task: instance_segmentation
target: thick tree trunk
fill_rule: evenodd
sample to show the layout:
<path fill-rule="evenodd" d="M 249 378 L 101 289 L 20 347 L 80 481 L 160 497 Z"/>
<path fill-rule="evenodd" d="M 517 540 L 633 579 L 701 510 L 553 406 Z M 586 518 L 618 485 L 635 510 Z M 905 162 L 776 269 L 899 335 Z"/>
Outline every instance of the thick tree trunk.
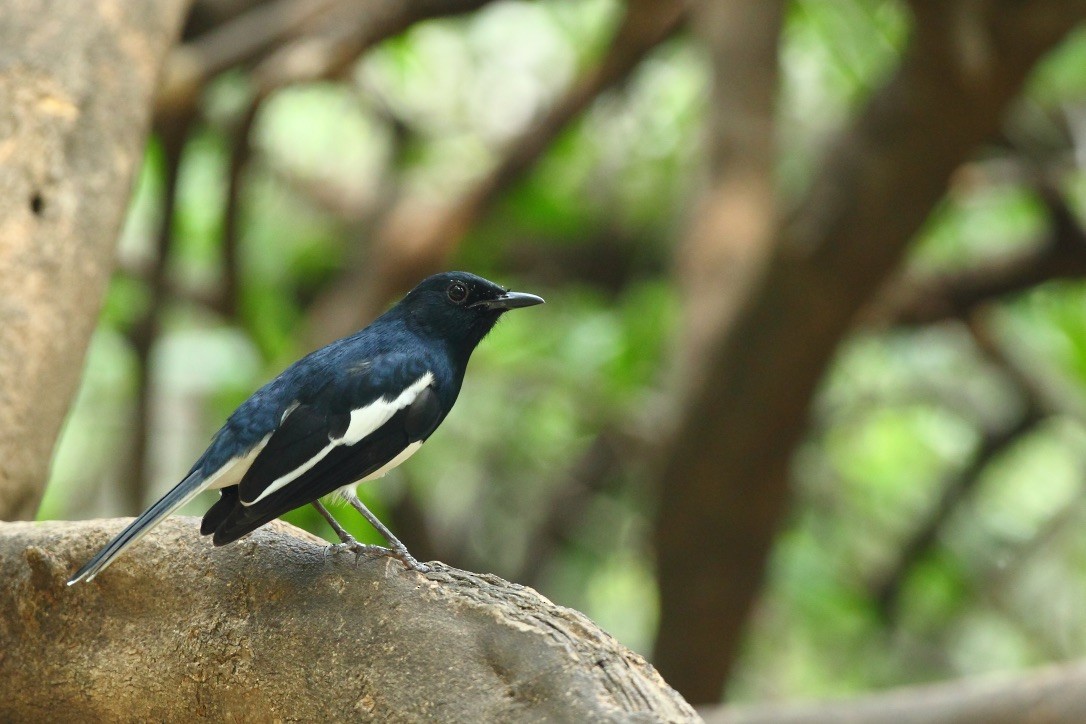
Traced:
<path fill-rule="evenodd" d="M 710 182 L 677 254 L 677 273 L 684 300 L 684 325 L 675 372 L 679 398 L 689 407 L 689 394 L 699 392 L 711 371 L 709 353 L 737 316 L 772 248 L 775 215 L 776 111 L 779 81 L 778 53 L 785 5 L 778 0 L 744 0 L 726 3 L 706 0 L 694 5 L 694 27 L 710 55 L 714 79 L 708 141 L 711 151 Z M 716 649 L 709 658 L 689 653 L 690 638 L 705 637 L 718 642 L 725 640 L 717 629 L 731 626 L 729 610 L 723 609 L 724 616 L 698 622 L 711 628 L 693 632 L 671 602 L 678 598 L 689 604 L 699 597 L 736 598 L 731 578 L 699 581 L 698 590 L 661 576 L 661 595 L 670 605 L 664 609 L 653 660 L 703 701 L 715 701 L 721 688 L 719 669 L 732 657 Z M 658 521 L 660 525 L 685 525 L 672 517 Z M 668 585 L 682 585 L 681 590 L 665 591 Z"/>
<path fill-rule="evenodd" d="M 626 649 L 581 614 L 556 606 L 529 588 L 435 564 L 433 573 L 421 575 L 388 558 L 356 558 L 279 522 L 236 544 L 216 549 L 198 535 L 198 520 L 169 519 L 92 583 L 66 587 L 66 577 L 113 534 L 125 521 L 0 525 L 0 721 L 158 721 L 203 719 L 239 721 L 306 720 L 331 721 L 697 721 L 697 715 L 642 658 Z"/>
<path fill-rule="evenodd" d="M 63 0 L 5 0 L 0 29 L 0 231 L 0 519 L 33 517 L 43 492 L 53 445 L 79 379 L 83 357 L 112 267 L 113 251 L 125 212 L 133 173 L 140 163 L 159 69 L 179 28 L 187 3 L 183 0 L 94 0 L 86 3 Z"/>
<path fill-rule="evenodd" d="M 725 336 L 710 348 L 708 371 L 683 414 L 662 477 L 657 528 L 661 622 L 656 648 L 659 667 L 668 680 L 696 704 L 717 700 L 738 651 L 742 630 L 761 585 L 771 544 L 788 505 L 790 455 L 805 429 L 809 402 L 837 344 L 850 327 L 855 316 L 897 266 L 908 243 L 945 190 L 950 175 L 980 144 L 996 135 L 1003 113 L 1039 57 L 1067 34 L 1086 13 L 1083 0 L 1041 0 L 1024 4 L 1005 0 L 916 0 L 914 34 L 899 69 L 834 146 L 796 215 L 777 230 L 775 249 L 759 282 Z"/>
<path fill-rule="evenodd" d="M 708 51 L 713 71 L 713 89 L 707 142 L 711 153 L 709 188 L 703 196 L 678 251 L 676 265 L 684 303 L 684 324 L 678 369 L 682 390 L 697 389 L 707 371 L 707 353 L 733 321 L 771 250 L 775 220 L 776 114 L 779 86 L 779 45 L 785 10 L 783 0 L 745 0 L 724 3 L 707 0 L 695 4 L 693 28 Z"/>

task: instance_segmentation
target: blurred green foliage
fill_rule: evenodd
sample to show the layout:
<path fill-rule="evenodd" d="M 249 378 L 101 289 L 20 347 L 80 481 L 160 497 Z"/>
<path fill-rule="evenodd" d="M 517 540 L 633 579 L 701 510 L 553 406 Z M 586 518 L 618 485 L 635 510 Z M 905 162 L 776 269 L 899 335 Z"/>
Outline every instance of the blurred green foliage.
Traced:
<path fill-rule="evenodd" d="M 475 354 L 457 409 L 411 464 L 360 492 L 382 518 L 406 495 L 424 512 L 435 547 L 459 550 L 458 563 L 510 576 L 540 564 L 532 583 L 557 602 L 581 609 L 633 648 L 648 652 L 655 623 L 649 450 L 668 414 L 669 348 L 682 315 L 667 265 L 702 173 L 700 139 L 709 83 L 703 57 L 687 37 L 658 48 L 624 87 L 601 98 L 463 245 L 457 264 L 548 298 L 548 306 L 506 319 Z M 944 487 L 967 466 L 987 430 L 1009 424 L 1022 411 L 1020 393 L 956 323 L 929 329 L 859 332 L 844 344 L 816 405 L 811 434 L 794 461 L 798 503 L 774 553 L 768 588 L 750 628 L 747 649 L 730 693 L 739 699 L 834 694 L 1082 655 L 1086 647 L 1086 511 L 1081 504 L 1086 437 L 1080 405 L 1086 384 L 1086 286 L 1051 283 L 1000 305 L 993 316 L 999 337 L 1022 367 L 1053 392 L 1053 415 L 994 460 L 939 533 L 936 547 L 908 570 L 896 615 L 881 616 L 870 584 L 900 556 L 902 544 L 929 516 Z M 349 81 L 286 89 L 269 100 L 258 117 L 242 203 L 242 300 L 237 320 L 226 320 L 185 295 L 170 299 L 150 366 L 154 398 L 148 502 L 178 480 L 231 408 L 304 351 L 308 304 L 368 242 L 366 217 L 394 186 L 409 194 L 451 199 L 500 156 L 501 148 L 603 52 L 620 7 L 611 0 L 500 4 L 464 19 L 426 23 L 385 44 L 359 64 Z M 84 383 L 59 449 L 42 518 L 115 514 L 121 507 L 113 482 L 126 471 L 137 366 L 126 332 L 148 304 L 149 292 L 134 270 L 150 263 L 162 192 L 163 154 L 151 143 L 119 253 L 120 265 L 88 357 Z M 908 35 L 908 14 L 894 1 L 793 2 L 782 48 L 780 189 L 796 197 L 816 169 L 824 142 L 891 72 Z M 230 133 L 251 92 L 243 75 L 231 72 L 208 90 L 205 117 L 185 148 L 169 273 L 177 288 L 211 294 L 219 283 Z M 965 268 L 1039 244 L 1045 229 L 1044 209 L 1021 179 L 994 174 L 978 183 L 957 185 L 919 238 L 908 266 L 919 274 Z M 1086 185 L 1071 140 L 1084 112 L 1086 36 L 1079 34 L 1043 65 L 1010 125 L 1016 148 L 1065 165 L 1061 180 L 1075 207 L 1084 208 Z M 614 239 L 624 257 L 649 260 L 616 286 L 509 267 L 517 249 L 528 245 L 547 258 L 602 237 Z M 603 430 L 628 441 L 580 509 L 564 511 L 568 525 L 544 562 L 527 560 L 555 502 Z M 311 191 L 331 188 L 358 217 L 333 213 Z M 330 538 L 325 524 L 307 507 L 287 518 Z M 378 543 L 355 515 L 339 510 L 350 531 Z M 1015 154 L 995 147 L 981 161 L 997 165 Z M 410 132 L 398 141 L 386 119 L 391 112 Z M 200 515 L 207 499 L 186 508 Z"/>

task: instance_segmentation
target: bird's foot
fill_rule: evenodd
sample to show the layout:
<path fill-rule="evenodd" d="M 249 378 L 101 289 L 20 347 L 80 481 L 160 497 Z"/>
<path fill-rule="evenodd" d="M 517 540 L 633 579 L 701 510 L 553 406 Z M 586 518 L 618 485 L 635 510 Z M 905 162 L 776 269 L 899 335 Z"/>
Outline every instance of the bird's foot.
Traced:
<path fill-rule="evenodd" d="M 364 544 L 359 542 L 352 537 L 350 539 L 334 545 L 330 546 L 330 549 L 337 551 L 341 550 L 353 553 L 355 558 L 356 563 L 364 556 L 394 556 L 394 552 L 387 548 L 381 546 Z"/>
<path fill-rule="evenodd" d="M 408 552 L 406 547 L 352 492 L 348 492 L 346 499 L 389 543 L 390 549 L 384 554 L 398 559 L 407 568 L 422 573 L 427 573 L 432 569 L 418 561 Z"/>
<path fill-rule="evenodd" d="M 397 559 L 407 568 L 423 573 L 429 572 L 431 568 L 416 560 L 404 547 L 392 548 L 361 543 L 353 538 L 349 540 L 329 547 L 334 550 L 342 550 L 354 553 L 356 563 L 364 556 L 372 556 L 389 557 Z"/>
<path fill-rule="evenodd" d="M 401 543 L 399 546 L 393 545 L 391 549 L 387 549 L 386 555 L 396 558 L 407 568 L 422 573 L 427 573 L 431 571 L 430 567 L 420 562 L 414 558 Z"/>

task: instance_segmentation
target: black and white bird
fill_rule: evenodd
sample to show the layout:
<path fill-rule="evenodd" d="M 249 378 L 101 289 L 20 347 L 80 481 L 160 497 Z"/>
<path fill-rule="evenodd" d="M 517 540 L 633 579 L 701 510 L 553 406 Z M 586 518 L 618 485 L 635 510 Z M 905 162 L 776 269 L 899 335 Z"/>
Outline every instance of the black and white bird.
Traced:
<path fill-rule="evenodd" d="M 103 548 L 67 582 L 90 581 L 159 522 L 205 489 L 219 489 L 221 497 L 204 515 L 200 533 L 211 536 L 215 546 L 231 543 L 289 510 L 312 503 L 344 542 L 358 552 L 377 552 L 398 558 L 411 569 L 428 570 L 411 556 L 404 545 L 359 501 L 354 492 L 357 483 L 380 477 L 412 456 L 444 419 L 456 401 L 471 353 L 507 310 L 544 303 L 542 297 L 510 291 L 467 272 L 447 272 L 427 278 L 367 328 L 305 356 L 251 396 L 233 412 L 186 477 Z M 363 545 L 354 540 L 319 502 L 321 497 L 338 490 L 389 542 L 391 549 Z"/>

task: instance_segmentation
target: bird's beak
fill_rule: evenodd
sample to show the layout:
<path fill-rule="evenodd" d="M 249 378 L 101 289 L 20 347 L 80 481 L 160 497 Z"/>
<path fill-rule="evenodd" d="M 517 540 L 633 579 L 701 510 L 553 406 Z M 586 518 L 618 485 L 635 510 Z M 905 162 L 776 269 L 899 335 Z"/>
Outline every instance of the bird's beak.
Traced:
<path fill-rule="evenodd" d="M 516 292 L 508 292 L 494 299 L 483 300 L 471 305 L 471 307 L 483 307 L 490 310 L 508 310 L 512 309 L 532 306 L 545 303 L 544 299 L 533 294 Z"/>

